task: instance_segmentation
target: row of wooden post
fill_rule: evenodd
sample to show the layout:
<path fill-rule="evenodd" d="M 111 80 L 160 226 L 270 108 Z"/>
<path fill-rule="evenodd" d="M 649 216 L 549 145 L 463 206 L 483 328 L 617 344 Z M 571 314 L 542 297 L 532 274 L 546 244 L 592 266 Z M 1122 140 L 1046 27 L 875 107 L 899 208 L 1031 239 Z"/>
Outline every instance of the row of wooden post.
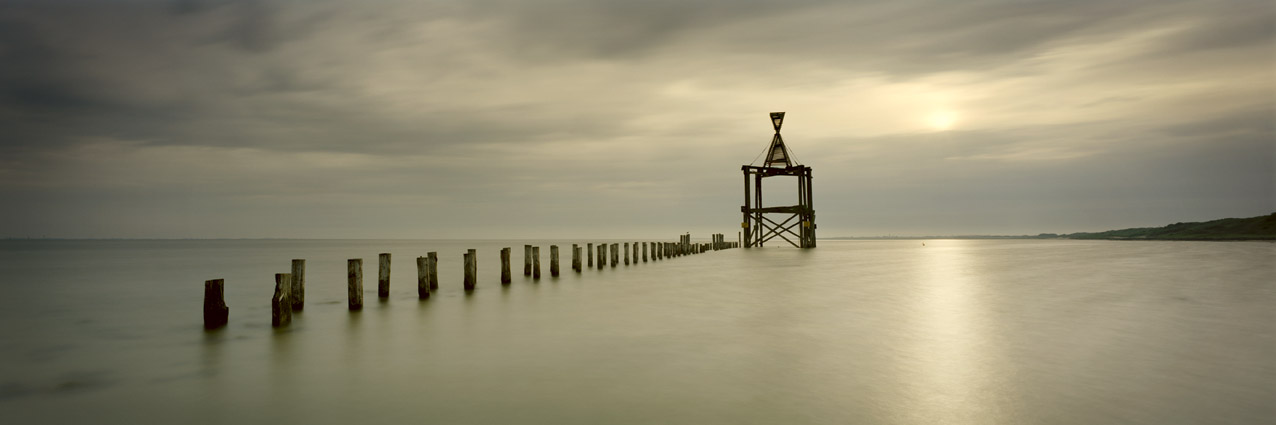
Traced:
<path fill-rule="evenodd" d="M 715 234 L 710 244 L 692 244 L 689 235 L 680 235 L 679 242 L 645 242 L 623 243 L 623 261 L 625 265 L 637 264 L 641 245 L 641 261 L 645 262 L 715 250 L 738 248 L 738 243 L 725 241 L 722 234 Z M 275 278 L 275 289 L 271 300 L 272 326 L 279 327 L 289 325 L 293 312 L 304 309 L 305 281 L 305 259 L 293 259 L 291 273 L 276 273 Z M 204 326 L 208 329 L 220 328 L 228 323 L 229 309 L 224 300 L 224 279 L 214 279 L 205 281 L 204 312 Z M 416 257 L 418 297 L 423 300 L 430 298 L 430 294 L 438 289 L 437 252 L 429 252 L 426 256 Z M 362 310 L 363 304 L 363 259 L 349 259 L 347 263 L 348 309 L 352 311 Z M 389 298 L 391 253 L 380 253 L 378 259 L 378 298 Z M 618 243 L 597 244 L 597 268 L 601 270 L 608 261 L 613 268 L 620 263 L 622 246 Z M 470 249 L 463 254 L 464 266 L 463 288 L 467 291 L 473 291 L 477 284 L 477 250 Z M 539 281 L 541 272 L 539 246 L 524 245 L 524 275 Z M 586 255 L 588 268 L 595 265 L 594 244 L 589 242 L 584 248 L 573 243 L 571 265 L 574 272 L 582 273 L 582 250 Z M 511 284 L 510 267 L 510 248 L 501 248 L 501 284 Z M 557 245 L 550 245 L 550 275 L 559 277 L 559 250 Z"/>

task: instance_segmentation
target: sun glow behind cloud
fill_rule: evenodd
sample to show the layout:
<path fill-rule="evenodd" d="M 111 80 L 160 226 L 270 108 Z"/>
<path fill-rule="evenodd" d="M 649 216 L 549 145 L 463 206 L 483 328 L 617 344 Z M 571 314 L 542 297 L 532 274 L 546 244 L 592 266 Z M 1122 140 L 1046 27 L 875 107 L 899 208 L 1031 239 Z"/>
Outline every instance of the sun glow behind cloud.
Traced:
<path fill-rule="evenodd" d="M 938 131 L 944 131 L 952 129 L 957 124 L 958 118 L 957 114 L 955 112 L 947 110 L 939 110 L 932 113 L 926 117 L 926 125 L 932 129 Z"/>

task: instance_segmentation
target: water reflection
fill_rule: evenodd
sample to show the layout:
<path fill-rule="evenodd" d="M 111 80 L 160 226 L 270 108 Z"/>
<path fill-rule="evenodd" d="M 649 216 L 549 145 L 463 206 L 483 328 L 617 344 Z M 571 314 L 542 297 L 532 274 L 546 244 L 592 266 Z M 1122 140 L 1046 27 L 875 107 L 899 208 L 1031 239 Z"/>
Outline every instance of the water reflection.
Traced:
<path fill-rule="evenodd" d="M 199 375 L 206 377 L 212 377 L 217 375 L 220 371 L 223 359 L 223 346 L 226 342 L 226 330 L 224 327 L 216 329 L 205 329 L 201 340 L 200 363 L 200 368 Z"/>
<path fill-rule="evenodd" d="M 970 252 L 969 241 L 947 240 L 933 242 L 918 248 L 919 268 L 923 271 L 915 298 L 912 361 L 904 370 L 915 375 L 910 378 L 918 423 L 983 423 L 996 422 L 998 418 L 989 416 L 996 410 L 981 393 L 987 385 L 989 372 L 987 355 L 983 351 L 987 344 L 985 315 L 979 301 L 979 289 Z"/>

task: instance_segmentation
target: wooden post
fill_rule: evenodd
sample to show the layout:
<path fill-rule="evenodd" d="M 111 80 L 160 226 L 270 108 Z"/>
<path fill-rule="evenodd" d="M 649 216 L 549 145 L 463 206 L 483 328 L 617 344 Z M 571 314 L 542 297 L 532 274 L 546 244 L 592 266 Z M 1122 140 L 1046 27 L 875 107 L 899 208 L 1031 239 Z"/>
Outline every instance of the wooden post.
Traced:
<path fill-rule="evenodd" d="M 619 262 L 619 245 L 616 243 L 612 243 L 610 246 L 610 265 L 612 268 L 616 267 Z"/>
<path fill-rule="evenodd" d="M 639 251 L 638 242 L 633 242 L 632 246 L 633 254 L 633 263 L 636 264 L 638 263 L 638 255 Z"/>
<path fill-rule="evenodd" d="M 290 297 L 292 281 L 290 273 L 275 273 L 275 290 L 271 301 L 272 315 L 272 327 L 279 327 L 286 326 L 290 323 L 292 316 L 292 302 Z"/>
<path fill-rule="evenodd" d="M 474 249 L 471 249 L 463 255 L 464 261 L 464 277 L 463 286 L 466 291 L 472 291 L 476 285 L 476 253 Z"/>
<path fill-rule="evenodd" d="M 642 261 L 647 263 L 648 259 L 648 247 L 649 243 L 645 242 L 642 242 Z"/>
<path fill-rule="evenodd" d="M 418 288 L 418 295 L 420 300 L 428 299 L 430 296 L 429 282 L 428 277 L 429 261 L 428 257 L 416 257 Z"/>
<path fill-rule="evenodd" d="M 390 282 L 390 277 L 391 253 L 381 253 L 379 256 L 378 292 L 379 298 L 389 298 Z"/>
<path fill-rule="evenodd" d="M 362 265 L 362 259 L 348 259 L 348 309 L 354 311 L 361 310 L 363 305 Z"/>
<path fill-rule="evenodd" d="M 524 275 L 529 277 L 532 273 L 532 245 L 524 245 Z"/>
<path fill-rule="evenodd" d="M 501 280 L 502 284 L 511 284 L 511 275 L 510 260 L 511 248 L 507 247 L 501 249 L 500 253 L 502 266 L 501 271 Z"/>
<path fill-rule="evenodd" d="M 293 311 L 301 311 L 304 307 L 305 259 L 293 259 L 291 265 L 292 269 L 290 287 L 290 295 Z"/>
<path fill-rule="evenodd" d="M 594 265 L 594 250 L 593 243 L 587 243 L 587 250 L 586 248 L 588 258 L 588 262 L 587 266 L 592 268 Z"/>
<path fill-rule="evenodd" d="M 599 270 L 603 269 L 606 261 L 605 258 L 606 248 L 606 244 L 599 244 L 597 248 L 597 254 L 598 259 L 597 263 L 597 267 Z"/>
<path fill-rule="evenodd" d="M 429 284 L 429 289 L 432 291 L 438 291 L 438 261 L 437 252 L 428 252 L 427 256 L 429 264 L 428 276 Z"/>
<path fill-rule="evenodd" d="M 224 301 L 224 279 L 205 280 L 204 309 L 204 325 L 205 329 L 215 329 L 223 327 L 228 323 L 228 308 Z"/>
<path fill-rule="evenodd" d="M 560 273 L 559 264 L 559 251 L 557 245 L 550 245 L 550 272 L 552 277 L 558 277 Z"/>
<path fill-rule="evenodd" d="M 541 272 L 539 253 L 539 246 L 532 247 L 533 274 L 533 278 L 538 280 L 540 278 Z"/>
<path fill-rule="evenodd" d="M 630 265 L 630 244 L 627 242 L 623 244 L 624 246 L 624 263 L 626 266 Z"/>
<path fill-rule="evenodd" d="M 578 273 L 581 272 L 580 252 L 578 244 L 572 244 L 572 270 Z"/>

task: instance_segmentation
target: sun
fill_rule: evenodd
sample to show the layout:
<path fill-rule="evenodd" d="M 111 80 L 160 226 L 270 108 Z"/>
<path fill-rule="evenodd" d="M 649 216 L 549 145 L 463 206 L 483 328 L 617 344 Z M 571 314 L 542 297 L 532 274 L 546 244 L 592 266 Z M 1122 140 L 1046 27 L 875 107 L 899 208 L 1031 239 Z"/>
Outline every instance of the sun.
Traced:
<path fill-rule="evenodd" d="M 944 131 L 952 129 L 957 122 L 957 115 L 955 112 L 946 110 L 934 111 L 926 117 L 925 122 L 927 126 L 936 131 Z"/>

